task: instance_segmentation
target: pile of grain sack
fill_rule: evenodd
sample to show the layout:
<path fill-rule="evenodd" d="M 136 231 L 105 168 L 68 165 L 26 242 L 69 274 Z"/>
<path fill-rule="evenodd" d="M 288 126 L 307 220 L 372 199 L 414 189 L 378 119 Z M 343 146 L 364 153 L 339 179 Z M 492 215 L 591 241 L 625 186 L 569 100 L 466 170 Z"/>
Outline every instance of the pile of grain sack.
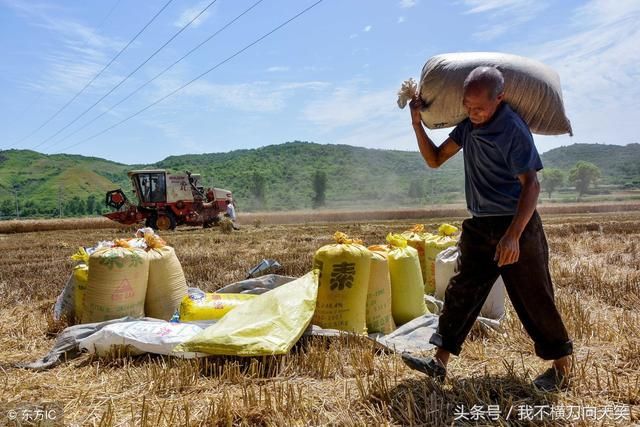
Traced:
<path fill-rule="evenodd" d="M 101 242 L 93 248 L 81 248 L 72 257 L 76 264 L 68 281 L 54 308 L 54 318 L 58 320 L 64 317 L 77 323 L 93 323 L 120 318 L 125 316 L 140 317 L 146 316 L 164 320 L 171 319 L 187 292 L 187 286 L 182 267 L 173 249 L 150 229 L 141 229 L 136 234 L 136 238 Z"/>
<path fill-rule="evenodd" d="M 181 264 L 174 250 L 150 228 L 138 230 L 135 238 L 101 242 L 91 248 L 81 248 L 71 257 L 75 262 L 72 272 L 54 307 L 54 319 L 59 320 L 64 317 L 71 323 L 93 323 L 126 317 L 146 317 L 183 322 L 216 321 L 238 306 L 256 297 L 251 294 L 207 293 L 197 288 L 188 288 Z"/>
<path fill-rule="evenodd" d="M 316 308 L 312 323 L 323 328 L 334 329 L 357 333 L 390 333 L 397 327 L 429 312 L 425 300 L 425 295 L 431 295 L 442 301 L 450 278 L 455 274 L 458 255 L 458 228 L 448 224 L 442 224 L 436 233 L 425 232 L 423 225 L 418 225 L 401 234 L 388 234 L 386 244 L 365 247 L 362 241 L 352 239 L 338 231 L 334 236 L 336 243 L 324 246 L 317 251 L 314 257 L 314 269 L 321 271 Z M 504 285 L 500 277 L 495 284 L 481 312 L 481 316 L 498 319 L 504 315 Z"/>

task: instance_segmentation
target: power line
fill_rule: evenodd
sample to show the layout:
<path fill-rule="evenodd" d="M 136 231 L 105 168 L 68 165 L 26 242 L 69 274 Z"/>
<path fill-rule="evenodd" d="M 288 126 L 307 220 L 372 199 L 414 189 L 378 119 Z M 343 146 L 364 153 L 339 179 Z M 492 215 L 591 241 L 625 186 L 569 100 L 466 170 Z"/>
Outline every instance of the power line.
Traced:
<path fill-rule="evenodd" d="M 149 26 L 168 6 L 173 0 L 168 0 L 162 7 L 143 27 L 99 72 L 77 93 L 65 104 L 60 108 L 50 117 L 46 121 L 33 131 L 18 141 L 10 146 L 14 146 L 22 142 L 32 136 L 48 124 L 71 104 L 76 99 L 114 62 Z"/>
<path fill-rule="evenodd" d="M 36 149 L 57 136 L 89 112 L 103 100 L 116 90 L 134 74 L 139 70 L 186 29 L 212 6 L 218 0 L 213 0 L 206 5 L 199 13 L 173 35 L 162 45 L 158 48 L 147 58 L 117 84 L 105 94 L 70 122 L 60 129 L 58 131 L 35 146 L 31 149 Z"/>
<path fill-rule="evenodd" d="M 303 10 L 249 44 L 244 47 L 191 80 L 150 104 L 131 115 L 93 135 L 71 145 L 65 147 L 61 150 L 66 150 L 81 144 L 97 137 L 122 124 L 135 117 L 185 88 L 206 75 L 218 68 L 271 35 L 299 17 L 305 14 L 323 1 L 324 0 L 317 0 L 317 1 Z"/>
<path fill-rule="evenodd" d="M 252 5 L 211 35 L 197 45 L 152 78 L 144 83 L 128 95 L 106 110 L 83 125 L 79 128 L 50 145 L 49 148 L 50 148 L 66 140 L 84 129 L 129 99 L 138 92 L 161 76 L 194 52 L 200 48 L 237 21 L 254 8 L 265 0 L 258 0 Z"/>

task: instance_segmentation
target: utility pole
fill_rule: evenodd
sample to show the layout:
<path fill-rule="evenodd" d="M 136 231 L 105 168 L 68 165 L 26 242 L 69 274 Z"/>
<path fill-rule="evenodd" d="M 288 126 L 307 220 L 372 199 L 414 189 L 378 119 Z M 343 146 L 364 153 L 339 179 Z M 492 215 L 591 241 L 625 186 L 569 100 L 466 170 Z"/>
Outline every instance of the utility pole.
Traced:
<path fill-rule="evenodd" d="M 15 185 L 14 186 L 14 193 L 16 209 L 16 219 L 20 219 L 19 208 L 18 187 L 17 184 Z"/>
<path fill-rule="evenodd" d="M 58 204 L 59 216 L 61 219 L 63 215 L 62 206 L 62 186 L 59 186 L 58 199 Z"/>

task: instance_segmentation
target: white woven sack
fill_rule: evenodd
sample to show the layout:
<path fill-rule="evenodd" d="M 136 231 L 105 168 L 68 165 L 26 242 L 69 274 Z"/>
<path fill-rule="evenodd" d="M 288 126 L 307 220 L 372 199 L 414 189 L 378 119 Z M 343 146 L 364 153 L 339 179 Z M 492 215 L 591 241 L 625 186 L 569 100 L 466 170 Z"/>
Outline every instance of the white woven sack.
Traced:
<path fill-rule="evenodd" d="M 528 125 L 533 133 L 548 135 L 572 134 L 571 124 L 565 113 L 559 76 L 553 69 L 538 61 L 523 57 L 509 54 L 484 52 L 462 52 L 437 55 L 429 59 L 423 67 L 419 85 L 421 97 L 426 105 L 421 114 L 423 122 L 430 129 L 453 127 L 466 118 L 467 114 L 463 106 L 463 84 L 470 71 L 479 66 L 495 66 L 501 71 L 505 79 L 505 100 L 523 119 Z"/>
<path fill-rule="evenodd" d="M 456 272 L 457 261 L 459 254 L 459 250 L 457 246 L 453 246 L 446 249 L 439 253 L 436 258 L 435 270 L 436 290 L 435 295 L 437 299 L 444 300 L 445 295 L 445 291 L 451 278 Z M 499 276 L 492 288 L 486 300 L 481 309 L 480 315 L 492 319 L 501 319 L 505 313 L 505 288 L 503 280 L 501 276 Z"/>

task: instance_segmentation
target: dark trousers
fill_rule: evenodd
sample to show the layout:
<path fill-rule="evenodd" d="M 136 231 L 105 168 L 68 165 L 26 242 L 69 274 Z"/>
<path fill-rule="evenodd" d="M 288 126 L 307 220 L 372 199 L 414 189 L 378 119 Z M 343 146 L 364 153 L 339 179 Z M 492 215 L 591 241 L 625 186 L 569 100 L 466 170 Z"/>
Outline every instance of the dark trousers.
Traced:
<path fill-rule="evenodd" d="M 519 240 L 520 250 L 519 260 L 514 264 L 498 267 L 494 257 L 497 244 L 504 234 L 512 220 L 512 216 L 475 217 L 465 220 L 462 225 L 462 233 L 459 243 L 458 273 L 452 277 L 446 290 L 444 307 L 439 320 L 438 331 L 430 338 L 431 343 L 455 355 L 459 355 L 463 343 L 478 315 L 497 277 L 501 275 L 511 302 L 525 329 L 534 342 L 536 354 L 544 360 L 553 360 L 571 354 L 573 347 L 561 317 L 555 305 L 553 286 L 548 267 L 548 246 L 539 215 L 535 211 Z"/>

